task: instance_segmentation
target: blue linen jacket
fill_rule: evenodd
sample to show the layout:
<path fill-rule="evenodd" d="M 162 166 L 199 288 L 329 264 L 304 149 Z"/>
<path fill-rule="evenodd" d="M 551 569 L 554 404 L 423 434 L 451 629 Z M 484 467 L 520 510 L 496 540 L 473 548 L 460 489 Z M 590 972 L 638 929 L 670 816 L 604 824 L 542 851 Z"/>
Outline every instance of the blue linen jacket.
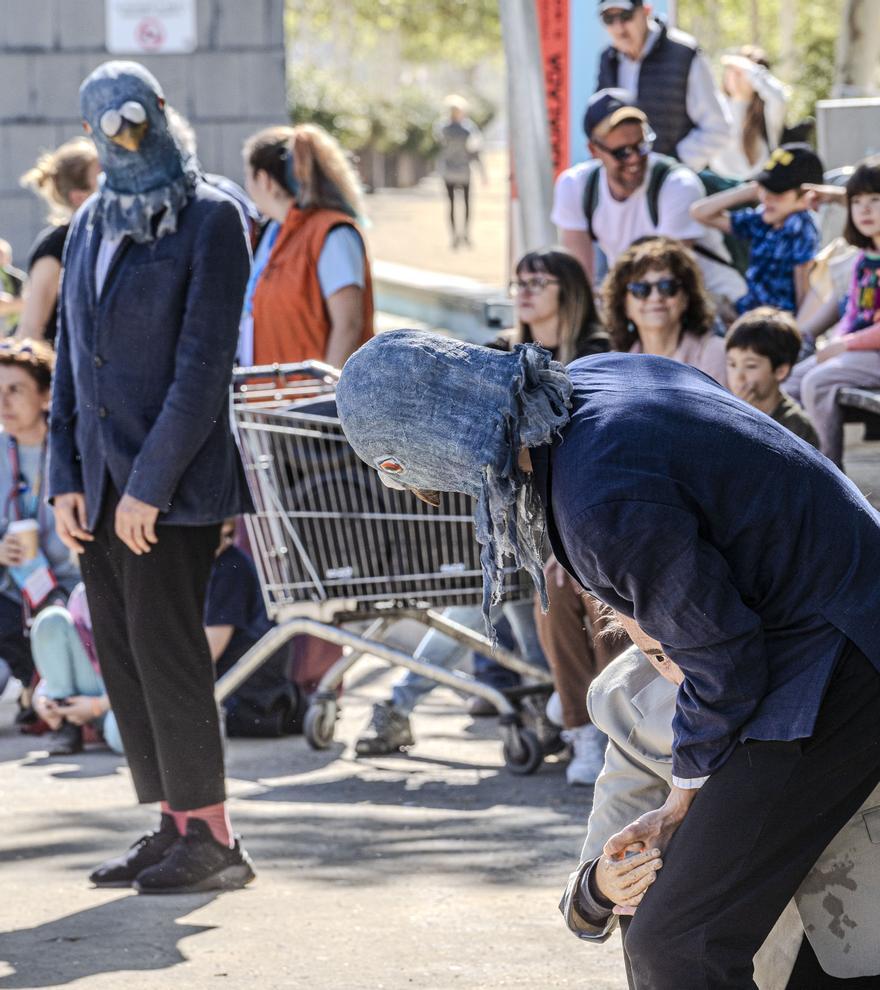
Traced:
<path fill-rule="evenodd" d="M 100 298 L 96 297 L 95 264 L 102 235 L 100 221 L 93 219 L 97 198 L 90 199 L 75 216 L 67 242 L 60 297 L 56 363 L 50 421 L 49 496 L 84 491 L 90 528 L 97 524 L 108 478 L 120 493 L 126 493 L 160 509 L 159 524 L 198 525 L 214 523 L 252 508 L 241 461 L 230 427 L 229 390 L 244 292 L 249 273 L 250 254 L 240 209 L 224 194 L 201 182 L 179 216 L 177 232 L 143 245 L 124 238 L 109 269 Z"/>
<path fill-rule="evenodd" d="M 588 591 L 639 623 L 685 671 L 674 719 L 673 775 L 685 786 L 695 786 L 724 763 L 737 743 L 748 739 L 789 741 L 810 736 L 832 670 L 848 638 L 880 669 L 880 517 L 848 479 L 809 445 L 696 370 L 666 358 L 615 354 L 582 358 L 568 367 L 574 385 L 572 419 L 555 445 L 531 450 L 538 489 L 547 508 L 548 532 L 556 557 Z"/>

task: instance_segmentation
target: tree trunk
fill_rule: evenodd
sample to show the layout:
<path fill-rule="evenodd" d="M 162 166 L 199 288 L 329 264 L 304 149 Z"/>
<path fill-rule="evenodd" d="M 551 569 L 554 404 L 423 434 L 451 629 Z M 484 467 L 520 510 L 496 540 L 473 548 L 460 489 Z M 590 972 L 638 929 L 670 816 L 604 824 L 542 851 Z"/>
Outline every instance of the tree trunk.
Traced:
<path fill-rule="evenodd" d="M 759 0 L 750 0 L 750 25 L 751 43 L 755 45 L 760 45 L 761 41 L 760 18 L 760 13 Z"/>
<path fill-rule="evenodd" d="M 789 83 L 793 80 L 797 57 L 795 44 L 797 20 L 797 11 L 796 0 L 780 0 L 779 19 L 780 43 L 780 57 L 776 73 L 784 81 Z"/>
<path fill-rule="evenodd" d="M 877 95 L 877 70 L 880 59 L 880 33 L 877 29 L 876 14 L 876 0 L 846 0 L 838 43 L 833 96 L 840 98 Z"/>

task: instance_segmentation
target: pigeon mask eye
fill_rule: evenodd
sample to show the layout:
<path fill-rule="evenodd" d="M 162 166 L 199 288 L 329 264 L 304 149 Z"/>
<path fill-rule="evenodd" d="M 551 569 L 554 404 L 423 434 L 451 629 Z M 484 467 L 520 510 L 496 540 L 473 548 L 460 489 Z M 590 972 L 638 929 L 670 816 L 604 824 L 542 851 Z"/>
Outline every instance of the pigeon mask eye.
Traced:
<path fill-rule="evenodd" d="M 131 124 L 138 125 L 144 123 L 147 118 L 146 111 L 143 105 L 136 101 L 128 101 L 122 105 L 119 111 L 123 119 Z"/>
<path fill-rule="evenodd" d="M 106 136 L 111 138 L 117 135 L 122 127 L 122 115 L 117 109 L 109 109 L 102 114 L 100 120 L 100 126 L 102 131 Z"/>

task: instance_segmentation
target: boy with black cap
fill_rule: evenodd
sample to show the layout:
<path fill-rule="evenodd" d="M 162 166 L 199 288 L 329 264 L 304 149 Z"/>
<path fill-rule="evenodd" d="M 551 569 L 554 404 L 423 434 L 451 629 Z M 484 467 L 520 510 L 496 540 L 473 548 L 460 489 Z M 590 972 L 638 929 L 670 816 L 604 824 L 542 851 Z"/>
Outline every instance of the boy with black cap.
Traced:
<path fill-rule="evenodd" d="M 749 291 L 736 303 L 740 315 L 759 306 L 772 306 L 791 312 L 796 312 L 806 292 L 809 267 L 819 247 L 820 235 L 810 211 L 813 205 L 813 195 L 804 186 L 822 183 L 824 171 L 821 161 L 808 145 L 794 143 L 777 148 L 754 181 L 705 198 L 691 206 L 691 215 L 705 225 L 751 242 L 750 261 L 746 276 Z M 746 207 L 756 199 L 760 201 L 759 207 Z"/>

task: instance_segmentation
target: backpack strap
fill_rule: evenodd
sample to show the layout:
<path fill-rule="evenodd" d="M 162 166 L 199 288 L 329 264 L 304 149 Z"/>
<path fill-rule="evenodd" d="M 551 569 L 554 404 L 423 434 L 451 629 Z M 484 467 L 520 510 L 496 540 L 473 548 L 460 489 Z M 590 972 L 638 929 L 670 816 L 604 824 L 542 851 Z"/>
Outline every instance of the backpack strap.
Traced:
<path fill-rule="evenodd" d="M 662 155 L 657 155 L 655 160 L 652 164 L 647 192 L 647 199 L 650 219 L 654 227 L 658 226 L 659 220 L 659 195 L 665 181 L 672 172 L 684 167 L 682 163 L 670 157 Z"/>
<path fill-rule="evenodd" d="M 583 210 L 591 240 L 596 240 L 593 228 L 593 217 L 598 206 L 599 194 L 599 178 L 602 167 L 601 163 L 597 163 L 588 170 L 583 199 Z"/>

